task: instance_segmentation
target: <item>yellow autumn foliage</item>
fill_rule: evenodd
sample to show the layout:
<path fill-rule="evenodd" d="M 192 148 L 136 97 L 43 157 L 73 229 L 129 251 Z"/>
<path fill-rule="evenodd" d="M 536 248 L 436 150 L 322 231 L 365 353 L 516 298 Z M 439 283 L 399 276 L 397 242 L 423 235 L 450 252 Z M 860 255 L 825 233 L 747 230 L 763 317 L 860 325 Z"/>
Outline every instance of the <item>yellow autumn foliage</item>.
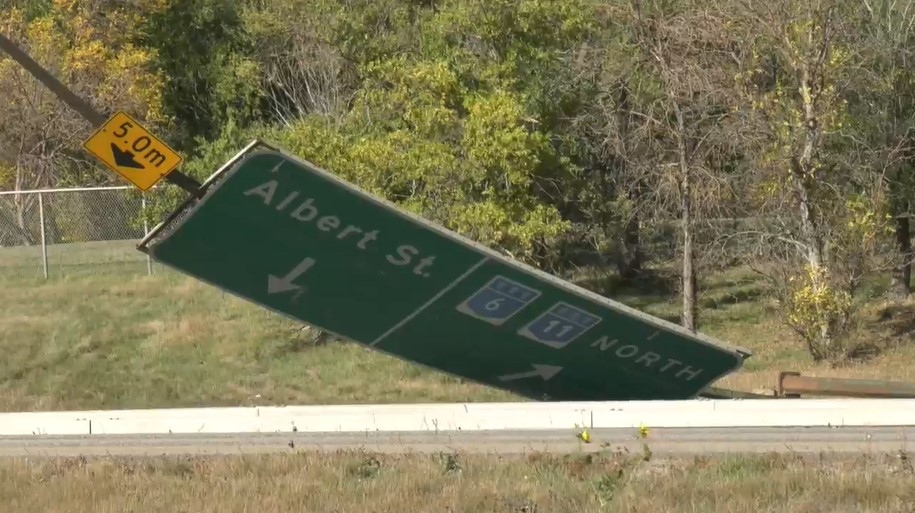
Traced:
<path fill-rule="evenodd" d="M 162 100 L 165 79 L 155 68 L 156 55 L 150 49 L 141 47 L 133 42 L 139 35 L 143 15 L 165 7 L 165 0 L 145 0 L 125 5 L 113 2 L 86 2 L 74 0 L 55 0 L 47 11 L 39 17 L 28 20 L 19 8 L 0 10 L 0 29 L 65 84 L 90 101 L 97 110 L 107 112 L 116 109 L 123 110 L 150 123 L 163 123 Z M 10 98 L 4 107 L 3 122 L 15 123 L 18 119 L 22 129 L 60 116 L 63 106 L 29 74 L 5 55 L 0 60 L 0 87 Z"/>
<path fill-rule="evenodd" d="M 788 324 L 805 340 L 812 355 L 817 360 L 834 358 L 843 356 L 843 348 L 838 337 L 846 326 L 852 305 L 852 298 L 850 294 L 831 283 L 829 271 L 826 267 L 807 265 L 801 275 L 789 279 L 789 290 L 786 307 Z"/>
<path fill-rule="evenodd" d="M 15 171 L 11 167 L 3 165 L 0 161 L 0 190 L 8 190 L 10 183 L 14 180 Z"/>
<path fill-rule="evenodd" d="M 0 30 L 59 80 L 103 114 L 122 109 L 153 128 L 167 123 L 163 111 L 163 97 L 166 79 L 156 68 L 157 57 L 154 52 L 135 43 L 142 34 L 143 18 L 166 6 L 165 0 L 141 0 L 128 4 L 104 0 L 87 1 L 71 0 L 55 0 L 40 14 L 31 18 L 16 7 L 0 10 Z M 96 163 L 79 148 L 93 128 L 17 63 L 4 54 L 0 54 L 0 87 L 7 101 L 0 108 L 0 164 L 15 168 L 14 180 L 23 187 L 30 188 L 83 183 L 87 162 Z M 115 176 L 101 173 L 98 178 L 116 180 Z M 81 155 L 85 161 L 74 160 L 73 155 Z"/>

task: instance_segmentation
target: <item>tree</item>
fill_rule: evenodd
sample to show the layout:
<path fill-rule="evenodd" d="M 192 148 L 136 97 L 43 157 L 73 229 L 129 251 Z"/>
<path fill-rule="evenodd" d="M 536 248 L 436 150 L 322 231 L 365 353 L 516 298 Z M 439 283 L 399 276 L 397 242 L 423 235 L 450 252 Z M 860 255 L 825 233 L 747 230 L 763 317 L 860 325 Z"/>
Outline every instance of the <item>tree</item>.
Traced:
<path fill-rule="evenodd" d="M 129 34 L 135 33 L 145 12 L 153 12 L 159 3 L 151 0 L 141 2 L 127 10 L 113 2 L 98 1 L 94 2 L 57 1 L 42 9 L 35 7 L 28 11 L 12 8 L 0 11 L 0 29 L 78 94 L 87 99 L 100 111 L 124 110 L 152 125 L 166 122 L 161 113 L 163 80 L 153 67 L 155 54 L 133 44 Z M 115 180 L 115 176 L 90 161 L 80 147 L 91 127 L 16 63 L 0 54 L 0 87 L 7 100 L 0 109 L 0 168 L 4 177 L 4 187 L 18 190 L 57 186 L 102 184 Z M 24 244 L 34 242 L 23 218 L 37 200 L 35 195 L 14 196 L 14 216 Z M 56 231 L 55 215 L 49 217 L 53 237 Z"/>
<path fill-rule="evenodd" d="M 303 2 L 299 1 L 265 1 L 244 9 L 242 18 L 249 39 L 256 42 L 251 53 L 260 71 L 259 83 L 265 92 L 267 118 L 289 126 L 297 119 L 314 114 L 340 117 L 350 108 L 360 82 L 359 65 L 384 60 L 396 54 L 413 52 L 415 42 L 419 35 L 418 21 L 427 10 L 420 5 L 394 0 L 324 0 Z"/>
<path fill-rule="evenodd" d="M 562 253 L 582 235 L 581 225 L 576 218 L 576 196 L 583 182 L 577 182 L 582 162 L 577 151 L 581 148 L 569 129 L 579 110 L 591 100 L 590 92 L 579 79 L 578 70 L 568 62 L 596 35 L 595 5 L 582 1 L 540 0 L 500 0 L 488 2 L 471 2 L 464 0 L 450 0 L 436 3 L 433 14 L 422 23 L 421 55 L 426 58 L 447 62 L 466 89 L 482 95 L 495 92 L 511 94 L 524 113 L 523 127 L 543 137 L 551 150 L 540 155 L 543 160 L 531 177 L 530 190 L 539 201 L 557 210 L 571 225 L 560 238 L 535 238 L 533 252 L 537 264 L 559 272 L 568 267 Z"/>
<path fill-rule="evenodd" d="M 336 125 L 319 116 L 305 118 L 276 134 L 286 146 L 367 190 L 478 241 L 496 247 L 519 259 L 530 261 L 537 237 L 552 238 L 562 231 L 564 224 L 554 209 L 540 203 L 531 190 L 532 180 L 542 169 L 543 156 L 551 152 L 543 134 L 530 131 L 524 125 L 525 111 L 516 96 L 508 92 L 474 93 L 462 87 L 453 71 L 444 63 L 400 57 L 366 66 L 362 72 L 367 79 L 358 93 L 351 111 Z"/>
<path fill-rule="evenodd" d="M 764 4 L 742 0 L 729 6 L 736 36 L 747 42 L 749 51 L 734 50 L 743 70 L 738 75 L 759 138 L 746 141 L 747 150 L 753 148 L 757 170 L 753 178 L 754 184 L 745 202 L 751 212 L 768 217 L 767 227 L 757 232 L 759 243 L 753 249 L 770 260 L 767 273 L 779 290 L 787 323 L 805 340 L 814 360 L 842 358 L 850 353 L 842 341 L 849 331 L 854 307 L 853 296 L 862 278 L 872 269 L 884 224 L 881 218 L 886 197 L 880 180 L 872 173 L 859 146 L 850 143 L 860 137 L 859 127 L 850 120 L 849 100 L 853 98 L 855 78 L 862 70 L 858 33 L 853 26 L 858 14 L 853 5 L 835 0 L 778 0 Z"/>
<path fill-rule="evenodd" d="M 564 185 L 569 191 L 567 216 L 575 222 L 582 236 L 601 257 L 602 264 L 614 261 L 622 282 L 630 283 L 640 276 L 646 257 L 642 236 L 649 206 L 646 176 L 656 165 L 656 138 L 644 112 L 654 99 L 656 89 L 631 25 L 617 22 L 621 10 L 631 22 L 631 10 L 623 3 L 597 12 L 601 28 L 596 40 L 567 56 L 567 64 L 574 72 L 574 85 L 583 99 L 574 119 L 563 135 L 573 141 L 566 148 L 581 163 L 582 172 Z"/>
<path fill-rule="evenodd" d="M 569 164 L 562 162 L 551 139 L 553 125 L 563 104 L 537 85 L 560 83 L 548 71 L 559 68 L 559 53 L 582 31 L 586 15 L 568 3 L 557 0 L 489 3 L 452 1 L 430 6 L 392 1 L 379 3 L 330 0 L 314 3 L 306 15 L 284 4 L 268 2 L 245 13 L 246 27 L 264 43 L 256 55 L 270 93 L 271 116 L 287 128 L 273 132 L 287 147 L 367 189 L 468 236 L 532 263 L 537 259 L 537 250 L 566 229 L 550 193 L 571 172 Z M 561 21 L 561 29 L 556 34 L 551 23 Z"/>
<path fill-rule="evenodd" d="M 697 220 L 718 206 L 723 186 L 719 177 L 734 137 L 728 134 L 732 85 L 728 42 L 715 27 L 719 22 L 703 4 L 687 1 L 634 1 L 609 4 L 605 16 L 610 22 L 599 83 L 602 92 L 586 126 L 596 144 L 593 151 L 598 162 L 613 174 L 613 189 L 623 196 L 614 202 L 609 197 L 603 198 L 606 205 L 628 203 L 627 216 L 616 219 L 622 238 L 621 274 L 630 277 L 641 266 L 640 221 L 641 217 L 675 217 L 679 224 L 678 250 L 681 290 L 681 322 L 687 329 L 696 330 L 698 309 Z"/>
<path fill-rule="evenodd" d="M 902 300 L 910 294 L 913 259 L 912 234 L 910 219 L 915 209 L 911 199 L 915 193 L 915 72 L 912 68 L 915 50 L 915 0 L 873 0 L 865 3 L 860 29 L 863 34 L 862 52 L 865 61 L 863 79 L 859 81 L 855 115 L 864 124 L 865 134 L 861 141 L 872 150 L 872 166 L 885 180 L 889 195 L 888 214 L 893 220 L 894 244 L 890 292 Z"/>
<path fill-rule="evenodd" d="M 243 3 L 230 0 L 158 0 L 158 7 L 140 24 L 138 42 L 154 52 L 155 65 L 164 80 L 162 95 L 162 111 L 175 120 L 172 141 L 177 148 L 191 151 L 200 140 L 212 140 L 218 137 L 224 126 L 230 122 L 245 126 L 260 119 L 262 114 L 261 71 L 251 55 L 260 44 L 247 33 L 240 16 Z"/>

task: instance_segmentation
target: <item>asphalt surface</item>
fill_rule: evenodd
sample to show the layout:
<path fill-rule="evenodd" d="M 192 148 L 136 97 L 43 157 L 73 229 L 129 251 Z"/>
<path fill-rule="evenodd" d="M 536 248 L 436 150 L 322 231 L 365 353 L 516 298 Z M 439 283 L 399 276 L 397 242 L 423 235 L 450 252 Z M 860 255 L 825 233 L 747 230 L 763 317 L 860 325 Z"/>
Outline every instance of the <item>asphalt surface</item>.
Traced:
<path fill-rule="evenodd" d="M 633 429 L 601 429 L 590 431 L 591 443 L 584 443 L 568 430 L 381 433 L 248 433 L 219 435 L 203 434 L 54 436 L 0 437 L 0 457 L 61 457 L 259 454 L 310 451 L 365 450 L 384 453 L 425 453 L 454 452 L 514 455 L 536 452 L 567 453 L 585 451 L 616 450 L 641 452 L 645 440 L 654 455 L 710 455 L 726 453 L 824 453 L 896 453 L 915 449 L 915 427 L 833 428 L 702 428 L 651 429 L 646 440 L 637 439 Z"/>

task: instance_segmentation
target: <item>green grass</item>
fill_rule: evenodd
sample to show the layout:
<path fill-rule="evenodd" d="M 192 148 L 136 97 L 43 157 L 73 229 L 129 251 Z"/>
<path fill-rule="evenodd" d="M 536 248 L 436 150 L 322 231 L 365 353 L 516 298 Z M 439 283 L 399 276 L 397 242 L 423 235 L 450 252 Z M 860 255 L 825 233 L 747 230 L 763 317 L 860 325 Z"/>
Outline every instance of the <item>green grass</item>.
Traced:
<path fill-rule="evenodd" d="M 507 393 L 471 383 L 349 343 L 318 344 L 295 323 L 201 283 L 157 266 L 148 277 L 144 255 L 123 244 L 72 245 L 71 251 L 53 248 L 70 267 L 60 267 L 49 279 L 18 273 L 10 262 L 22 262 L 21 251 L 0 250 L 0 352 L 0 409 L 8 411 L 189 406 L 522 400 Z M 749 348 L 755 353 L 743 370 L 724 379 L 719 385 L 744 390 L 773 385 L 779 370 L 797 370 L 810 375 L 837 375 L 915 381 L 915 344 L 899 344 L 914 337 L 915 302 L 892 310 L 876 302 L 867 306 L 863 336 L 881 343 L 881 354 L 860 363 L 840 368 L 812 364 L 801 343 L 778 320 L 760 282 L 747 271 L 733 270 L 704 281 L 701 331 L 718 338 Z M 582 285 L 654 315 L 676 320 L 677 304 L 667 285 L 659 281 L 640 292 L 619 287 L 613 280 L 594 273 L 579 280 Z"/>
<path fill-rule="evenodd" d="M 48 279 L 0 273 L 3 309 L 0 315 L 0 409 L 7 411 L 224 405 L 497 400 L 510 399 L 506 393 L 459 380 L 355 345 L 336 343 L 317 347 L 299 325 L 199 282 L 156 266 L 153 276 L 145 276 L 145 263 L 128 271 L 123 259 L 111 259 L 121 267 L 75 266 L 67 273 Z"/>
<path fill-rule="evenodd" d="M 333 454 L 295 453 L 266 456 L 64 459 L 7 459 L 0 461 L 0 498 L 7 513 L 46 511 L 91 511 L 95 513 L 251 512 L 294 513 L 311 511 L 517 513 L 664 512 L 693 513 L 909 513 L 915 510 L 915 476 L 908 455 L 872 455 L 855 457 L 741 456 L 671 460 L 648 460 L 611 454 L 555 456 L 540 454 L 518 457 L 455 454 L 390 456 L 351 451 Z"/>
<path fill-rule="evenodd" d="M 106 241 L 60 244 L 54 244 L 47 247 L 48 278 L 81 276 L 96 274 L 123 274 L 148 273 L 146 256 L 136 249 L 136 241 L 124 240 L 122 241 Z M 0 248 L 0 280 L 11 280 L 15 282 L 25 278 L 42 278 L 44 257 L 40 246 L 20 246 L 18 247 Z"/>

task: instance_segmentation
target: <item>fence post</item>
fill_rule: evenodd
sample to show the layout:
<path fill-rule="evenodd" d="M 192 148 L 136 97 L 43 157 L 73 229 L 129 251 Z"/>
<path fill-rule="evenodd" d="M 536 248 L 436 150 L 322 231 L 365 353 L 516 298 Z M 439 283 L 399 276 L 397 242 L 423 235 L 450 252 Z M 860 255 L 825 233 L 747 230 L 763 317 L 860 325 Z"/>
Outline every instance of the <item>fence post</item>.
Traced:
<path fill-rule="evenodd" d="M 149 232 L 147 212 L 147 205 L 145 195 L 145 193 L 141 193 L 141 214 L 143 218 L 144 237 L 148 236 Z M 152 263 L 150 255 L 147 252 L 146 256 L 147 266 L 147 274 L 152 276 Z"/>
<path fill-rule="evenodd" d="M 43 274 L 45 279 L 49 278 L 48 265 L 48 259 L 46 237 L 45 218 L 43 200 L 43 195 L 40 191 L 38 194 L 39 215 L 40 227 L 40 236 L 42 252 Z"/>

